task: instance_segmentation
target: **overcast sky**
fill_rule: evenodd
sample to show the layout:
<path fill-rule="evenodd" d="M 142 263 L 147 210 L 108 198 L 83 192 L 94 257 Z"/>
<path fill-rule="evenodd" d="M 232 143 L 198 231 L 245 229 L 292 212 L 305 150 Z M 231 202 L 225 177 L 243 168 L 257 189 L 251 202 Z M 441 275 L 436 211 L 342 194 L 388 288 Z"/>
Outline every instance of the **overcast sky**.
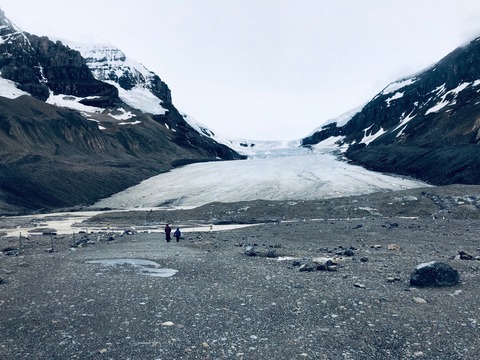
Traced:
<path fill-rule="evenodd" d="M 230 138 L 242 138 L 258 140 L 294 140 L 305 136 L 325 121 L 365 103 L 390 82 L 419 71 L 436 62 L 455 48 L 480 35 L 480 6 L 477 0 L 206 0 L 88 0 L 76 1 L 54 0 L 2 0 L 0 6 L 8 18 L 23 30 L 31 33 L 85 42 L 108 42 L 118 47 L 129 57 L 141 63 L 158 75 L 170 86 L 175 106 L 209 127 L 215 132 Z"/>

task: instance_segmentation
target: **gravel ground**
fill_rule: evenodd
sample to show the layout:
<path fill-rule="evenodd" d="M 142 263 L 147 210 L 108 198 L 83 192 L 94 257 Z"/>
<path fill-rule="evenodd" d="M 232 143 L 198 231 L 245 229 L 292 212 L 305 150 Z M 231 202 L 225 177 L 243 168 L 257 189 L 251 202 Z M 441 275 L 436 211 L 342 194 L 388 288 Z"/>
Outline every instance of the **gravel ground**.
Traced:
<path fill-rule="evenodd" d="M 474 187 L 435 189 L 437 197 L 422 193 L 379 194 L 368 197 L 331 200 L 302 213 L 299 206 L 294 212 L 273 210 L 287 205 L 258 202 L 249 205 L 257 210 L 242 219 L 271 219 L 268 223 L 230 231 L 185 233 L 180 242 L 166 243 L 161 234 L 147 233 L 119 236 L 108 242 L 106 234 L 89 234 L 90 242 L 84 246 L 71 248 L 72 236 L 32 236 L 22 242 L 23 250 L 18 256 L 0 256 L 0 319 L 0 358 L 5 359 L 478 359 L 480 348 L 480 301 L 479 297 L 480 261 L 455 259 L 460 250 L 480 256 L 478 210 L 475 204 L 478 188 Z M 410 274 L 416 265 L 433 260 L 445 262 L 460 272 L 461 283 L 455 286 L 440 288 L 416 288 L 409 285 Z M 169 219 L 220 222 L 233 221 L 236 213 L 245 215 L 247 204 L 231 204 L 168 214 Z M 87 262 L 105 259 L 140 259 L 154 261 L 161 267 L 179 271 L 170 277 L 147 276 L 131 265 L 110 266 Z M 336 271 L 301 272 L 292 259 L 279 261 L 286 256 L 302 259 L 329 257 L 337 263 Z M 275 250 L 277 258 L 244 255 L 247 246 L 252 246 L 260 253 Z M 2 238 L 2 249 L 16 248 L 19 239 Z M 166 221 L 160 214 L 149 213 L 151 223 Z M 322 214 L 357 214 L 358 215 L 320 219 Z M 130 219 L 131 224 L 146 221 L 138 214 Z M 360 207 L 369 209 L 366 216 L 358 216 Z M 397 197 L 404 197 L 403 205 L 394 205 Z M 125 225 L 129 222 L 123 216 L 117 225 Z M 345 250 L 352 250 L 353 256 L 344 255 Z M 313 204 L 290 202 L 305 207 Z M 53 240 L 55 252 L 48 252 Z M 416 217 L 404 218 L 416 212 Z"/>

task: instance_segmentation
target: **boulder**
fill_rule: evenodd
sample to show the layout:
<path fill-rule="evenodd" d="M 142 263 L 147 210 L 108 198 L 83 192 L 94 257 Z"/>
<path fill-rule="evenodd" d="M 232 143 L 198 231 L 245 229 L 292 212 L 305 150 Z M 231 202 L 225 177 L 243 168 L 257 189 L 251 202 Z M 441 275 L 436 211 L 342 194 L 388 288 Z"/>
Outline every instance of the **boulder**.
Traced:
<path fill-rule="evenodd" d="M 410 284 L 414 286 L 425 287 L 430 287 L 453 286 L 459 283 L 460 278 L 457 270 L 453 269 L 450 265 L 440 262 L 433 261 L 431 262 L 419 264 L 410 275 Z"/>
<path fill-rule="evenodd" d="M 244 252 L 245 255 L 250 256 L 255 256 L 257 255 L 254 247 L 252 246 L 247 246 Z"/>
<path fill-rule="evenodd" d="M 462 260 L 473 260 L 474 258 L 475 257 L 471 254 L 465 251 L 459 251 L 459 258 Z"/>
<path fill-rule="evenodd" d="M 276 249 L 268 249 L 265 254 L 265 257 L 270 258 L 276 258 L 277 256 Z"/>
<path fill-rule="evenodd" d="M 53 235 L 51 236 L 55 235 L 56 237 L 57 233 L 57 230 L 53 228 L 45 228 L 40 230 L 42 230 L 42 235 Z"/>
<path fill-rule="evenodd" d="M 245 255 L 250 256 L 254 256 L 270 258 L 276 258 L 277 256 L 276 249 L 270 248 L 271 249 L 262 250 L 258 250 L 253 246 L 247 246 L 244 252 Z"/>
<path fill-rule="evenodd" d="M 75 241 L 75 246 L 81 247 L 85 246 L 89 243 L 90 239 L 88 235 L 82 235 L 79 239 Z"/>
<path fill-rule="evenodd" d="M 302 272 L 308 272 L 317 271 L 318 266 L 319 265 L 312 261 L 308 261 L 301 265 L 300 266 L 299 271 Z"/>

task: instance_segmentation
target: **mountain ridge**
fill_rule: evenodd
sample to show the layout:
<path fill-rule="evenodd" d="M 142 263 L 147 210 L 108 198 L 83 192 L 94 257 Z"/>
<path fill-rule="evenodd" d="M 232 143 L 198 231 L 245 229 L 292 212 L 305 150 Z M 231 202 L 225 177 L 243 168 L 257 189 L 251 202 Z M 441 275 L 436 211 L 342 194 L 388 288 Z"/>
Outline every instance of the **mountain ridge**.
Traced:
<path fill-rule="evenodd" d="M 86 205 L 136 184 L 149 177 L 187 163 L 205 161 L 243 159 L 244 157 L 228 147 L 193 129 L 173 104 L 169 88 L 157 75 L 135 62 L 127 59 L 119 49 L 110 49 L 116 64 L 101 61 L 105 56 L 85 58 L 80 52 L 65 45 L 61 42 L 23 32 L 0 12 L 0 86 L 5 97 L 0 97 L 0 214 L 25 213 Z M 144 104 L 151 106 L 145 110 Z M 121 76 L 113 77 L 122 72 Z"/>
<path fill-rule="evenodd" d="M 81 44 L 29 34 L 20 30 L 0 12 L 0 91 L 7 99 L 0 101 L 0 170 L 4 176 L 0 178 L 0 213 L 19 213 L 88 205 L 138 183 L 143 180 L 181 165 L 203 161 L 245 159 L 246 155 L 257 156 L 256 149 L 267 143 L 251 141 L 221 139 L 212 131 L 175 107 L 169 87 L 156 75 L 112 45 L 100 44 Z M 410 176 L 434 185 L 459 184 L 478 184 L 480 180 L 479 158 L 480 122 L 477 118 L 480 110 L 480 37 L 454 51 L 427 69 L 389 84 L 369 102 L 321 126 L 303 139 L 285 142 L 285 146 L 321 147 L 327 144 L 330 151 L 339 152 L 350 161 L 371 170 Z M 261 156 L 268 156 L 269 150 L 261 149 Z"/>
<path fill-rule="evenodd" d="M 369 102 L 351 113 L 349 117 L 327 123 L 302 140 L 302 146 L 313 146 L 329 139 L 336 139 L 339 148 L 343 149 L 345 156 L 352 161 L 371 170 L 408 175 L 435 185 L 442 185 L 458 183 L 469 184 L 478 184 L 480 180 L 480 164 L 477 160 L 480 156 L 479 142 L 480 138 L 479 126 L 480 104 L 480 37 L 456 49 L 439 61 L 423 71 L 389 84 Z"/>

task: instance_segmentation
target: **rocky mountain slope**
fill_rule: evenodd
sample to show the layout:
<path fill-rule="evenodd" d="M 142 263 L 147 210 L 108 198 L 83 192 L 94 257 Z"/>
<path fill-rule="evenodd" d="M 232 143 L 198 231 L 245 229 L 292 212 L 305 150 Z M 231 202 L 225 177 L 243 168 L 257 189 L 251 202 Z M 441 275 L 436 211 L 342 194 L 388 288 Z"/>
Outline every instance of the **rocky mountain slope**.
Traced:
<path fill-rule="evenodd" d="M 347 149 L 345 155 L 353 161 L 373 170 L 409 175 L 436 185 L 459 183 L 470 184 L 478 184 L 480 180 L 480 121 L 480 37 L 466 45 L 457 49 L 429 68 L 413 76 L 390 84 L 365 105 L 344 118 L 327 123 L 302 141 L 303 146 L 311 146 L 328 139 L 337 141 L 338 145 Z"/>
<path fill-rule="evenodd" d="M 19 29 L 0 12 L 0 214 L 19 213 L 88 204 L 133 185 L 144 179 L 181 164 L 209 160 L 227 160 L 243 158 L 238 153 L 197 132 L 186 120 L 187 116 L 180 113 L 174 106 L 169 88 L 158 76 L 126 57 L 120 50 L 110 46 L 77 46 L 26 33 Z"/>

